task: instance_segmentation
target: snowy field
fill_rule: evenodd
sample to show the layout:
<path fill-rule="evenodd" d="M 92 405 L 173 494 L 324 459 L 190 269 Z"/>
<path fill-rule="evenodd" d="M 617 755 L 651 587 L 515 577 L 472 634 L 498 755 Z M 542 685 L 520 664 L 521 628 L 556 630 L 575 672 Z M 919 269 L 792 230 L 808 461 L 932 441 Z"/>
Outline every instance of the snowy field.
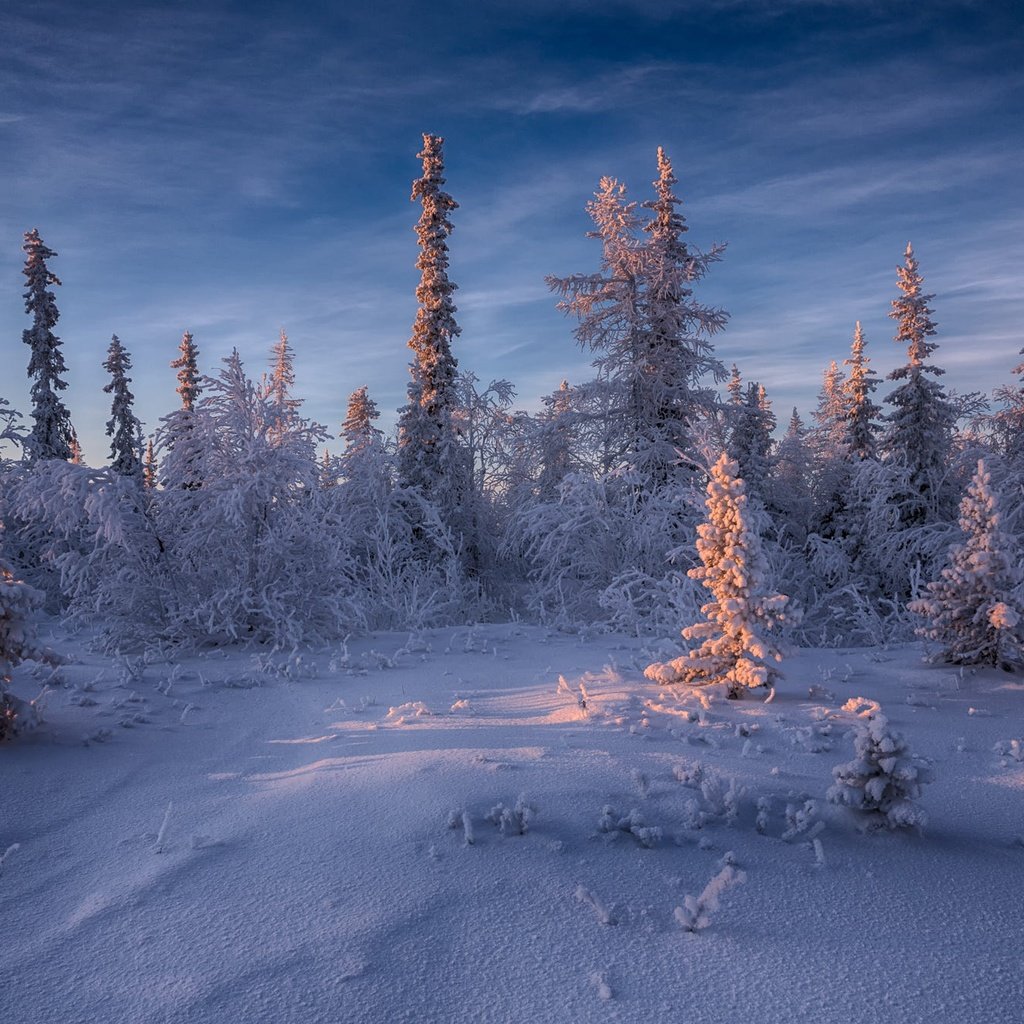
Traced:
<path fill-rule="evenodd" d="M 73 656 L 50 683 L 43 727 L 2 747 L 0 1020 L 7 1024 L 214 1022 L 638 1021 L 653 1022 L 991 1022 L 1020 1020 L 1024 991 L 1021 957 L 1024 855 L 1023 685 L 1012 675 L 925 665 L 918 645 L 894 650 L 802 651 L 788 658 L 775 700 L 726 701 L 710 692 L 659 689 L 641 674 L 656 655 L 640 641 L 604 636 L 586 639 L 516 624 L 379 635 L 297 658 L 223 650 L 177 663 L 113 661 L 57 636 L 49 642 Z M 919 801 L 930 819 L 923 834 L 862 834 L 850 813 L 824 801 L 833 767 L 853 757 L 851 731 L 875 701 L 915 751 L 933 760 L 935 777 Z M 697 932 L 684 930 L 686 895 L 697 897 L 715 876 L 733 882 Z M 21 667 L 12 688 L 31 698 L 50 674 Z"/>

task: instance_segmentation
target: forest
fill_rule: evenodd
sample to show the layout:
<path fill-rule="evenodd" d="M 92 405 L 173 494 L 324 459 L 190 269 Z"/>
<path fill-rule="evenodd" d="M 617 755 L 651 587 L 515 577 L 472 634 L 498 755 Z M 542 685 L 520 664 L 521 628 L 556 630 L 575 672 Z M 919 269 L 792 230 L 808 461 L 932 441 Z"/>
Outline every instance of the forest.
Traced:
<path fill-rule="evenodd" d="M 107 650 L 130 652 L 151 644 L 200 646 L 242 640 L 288 648 L 374 629 L 408 629 L 522 617 L 561 628 L 667 635 L 702 621 L 703 573 L 698 539 L 712 467 L 720 462 L 744 486 L 743 541 L 737 557 L 750 567 L 743 597 L 764 629 L 795 645 L 875 645 L 925 635 L 947 645 L 954 661 L 1012 664 L 1018 655 L 1021 584 L 1014 547 L 1020 536 L 1024 458 L 1024 385 L 1002 384 L 989 396 L 944 388 L 934 308 L 911 245 L 897 270 L 890 316 L 907 360 L 883 382 L 872 372 L 867 339 L 855 324 L 848 358 L 825 368 L 817 407 L 807 416 L 794 409 L 782 428 L 765 387 L 717 359 L 713 341 L 728 325 L 728 312 L 702 304 L 695 293 L 725 250 L 691 246 L 670 160 L 660 149 L 652 199 L 634 203 L 621 182 L 604 177 L 588 207 L 599 252 L 598 269 L 547 280 L 581 347 L 594 355 L 592 380 L 555 386 L 538 414 L 517 412 L 512 381 L 483 382 L 456 361 L 459 327 L 447 243 L 456 202 L 445 190 L 442 138 L 426 135 L 412 198 L 420 203 L 417 303 L 407 401 L 389 438 L 375 424 L 379 410 L 364 386 L 353 390 L 338 440 L 302 415 L 302 398 L 294 394 L 294 351 L 284 330 L 263 375 L 247 372 L 236 351 L 208 376 L 201 373 L 198 341 L 185 331 L 176 360 L 179 403 L 147 437 L 132 403 L 130 354 L 115 334 L 107 353 L 110 459 L 102 468 L 82 465 L 72 420 L 60 394 L 66 388 L 51 251 L 35 229 L 24 236 L 31 409 L 27 418 L 3 404 L 3 550 L 8 569 L 69 623 L 96 626 Z M 788 613 L 772 617 L 765 599 L 784 594 Z"/>

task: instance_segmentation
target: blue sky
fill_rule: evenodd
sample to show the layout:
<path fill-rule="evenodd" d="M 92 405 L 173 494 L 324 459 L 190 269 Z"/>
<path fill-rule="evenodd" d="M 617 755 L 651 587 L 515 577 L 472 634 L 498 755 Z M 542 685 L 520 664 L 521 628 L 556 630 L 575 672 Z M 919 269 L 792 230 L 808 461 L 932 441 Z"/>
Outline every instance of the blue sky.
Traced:
<path fill-rule="evenodd" d="M 426 3 L 51 3 L 41 0 L 0 18 L 0 394 L 28 412 L 20 241 L 35 226 L 54 250 L 71 413 L 91 462 L 106 458 L 103 357 L 112 332 L 132 351 L 138 412 L 149 430 L 176 404 L 172 360 L 184 328 L 194 331 L 206 373 L 236 345 L 251 372 L 259 374 L 282 325 L 297 351 L 297 389 L 308 413 L 335 431 L 351 390 L 367 383 L 390 423 L 405 394 L 416 277 L 415 206 L 408 201 L 422 131 L 445 135 L 448 188 L 460 204 L 451 241 L 451 274 L 459 286 L 460 365 L 484 378 L 509 377 L 530 409 L 563 378 L 585 380 L 588 364 L 544 284 L 544 275 L 596 270 L 598 254 L 583 207 L 603 174 L 623 179 L 636 200 L 648 198 L 658 144 L 673 158 L 693 244 L 729 243 L 726 256 L 699 289 L 699 298 L 730 310 L 731 326 L 716 340 L 718 357 L 765 384 L 783 420 L 794 403 L 809 413 L 827 361 L 846 357 L 855 319 L 863 322 L 875 368 L 884 374 L 901 360 L 887 314 L 903 249 L 912 240 L 934 302 L 946 383 L 961 391 L 1007 383 L 1024 339 L 1024 137 L 1024 19 L 1008 4 L 695 0 Z"/>

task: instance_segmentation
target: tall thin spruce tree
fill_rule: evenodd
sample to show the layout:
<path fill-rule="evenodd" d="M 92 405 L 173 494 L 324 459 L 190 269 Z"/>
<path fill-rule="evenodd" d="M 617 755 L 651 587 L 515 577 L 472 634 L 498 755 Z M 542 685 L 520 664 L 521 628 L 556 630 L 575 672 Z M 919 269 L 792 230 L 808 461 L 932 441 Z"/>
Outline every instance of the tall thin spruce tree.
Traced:
<path fill-rule="evenodd" d="M 294 352 L 290 345 L 286 331 L 282 328 L 272 351 L 272 370 L 264 385 L 264 394 L 271 402 L 276 415 L 269 435 L 273 443 L 279 443 L 285 434 L 291 420 L 303 402 L 299 399 L 292 398 L 292 391 L 295 383 L 294 366 Z"/>
<path fill-rule="evenodd" d="M 112 471 L 141 482 L 142 477 L 141 424 L 133 411 L 134 397 L 128 386 L 132 380 L 126 375 L 132 365 L 130 356 L 121 343 L 118 336 L 113 334 L 104 367 L 111 376 L 110 382 L 104 386 L 104 392 L 112 395 L 111 417 L 106 423 L 106 433 L 111 439 L 110 458 Z"/>
<path fill-rule="evenodd" d="M 470 473 L 455 427 L 457 361 L 451 345 L 461 332 L 455 318 L 456 308 L 453 297 L 457 286 L 448 278 L 449 258 L 447 240 L 452 231 L 451 212 L 459 206 L 444 189 L 443 137 L 424 133 L 423 148 L 417 157 L 422 160 L 422 176 L 413 182 L 411 200 L 421 203 L 421 214 L 416 229 L 420 251 L 416 266 L 421 275 L 415 294 L 419 305 L 409 345 L 413 352 L 406 404 L 399 413 L 398 472 L 403 485 L 417 487 L 437 508 L 445 525 L 472 547 L 469 522 L 463 512 L 469 501 Z"/>
<path fill-rule="evenodd" d="M 844 444 L 850 458 L 860 461 L 877 458 L 878 438 L 880 427 L 878 420 L 882 410 L 870 397 L 880 382 L 870 369 L 870 362 L 865 351 L 866 343 L 860 321 L 857 321 L 851 348 L 851 355 L 843 364 L 850 367 L 849 375 L 842 386 L 846 402 Z"/>
<path fill-rule="evenodd" d="M 200 377 L 198 369 L 198 349 L 190 332 L 185 331 L 179 349 L 179 357 L 170 363 L 171 368 L 178 370 L 176 391 L 181 400 L 181 407 L 163 418 L 161 445 L 165 452 L 161 472 L 161 481 L 165 488 L 183 488 L 191 491 L 202 485 L 202 464 L 204 456 L 204 443 L 200 429 L 200 414 L 196 404 L 201 392 Z"/>
<path fill-rule="evenodd" d="M 70 461 L 74 456 L 73 447 L 74 433 L 69 413 L 58 394 L 68 386 L 63 377 L 66 371 L 60 340 L 52 331 L 60 317 L 50 285 L 61 285 L 60 279 L 48 269 L 46 261 L 58 255 L 41 240 L 37 228 L 25 233 L 23 249 L 27 256 L 23 273 L 27 280 L 27 288 L 24 294 L 26 312 L 33 317 L 32 326 L 23 332 L 23 340 L 31 349 L 28 374 L 33 380 L 31 392 L 33 426 L 26 443 L 26 453 L 31 460 L 57 459 Z"/>
<path fill-rule="evenodd" d="M 923 280 L 912 247 L 908 242 L 903 266 L 897 268 L 900 297 L 893 300 L 890 315 L 897 323 L 896 342 L 907 346 L 907 363 L 888 374 L 890 380 L 903 382 L 887 398 L 894 409 L 888 414 L 884 446 L 886 459 L 890 464 L 906 469 L 909 492 L 901 501 L 901 520 L 904 526 L 915 526 L 946 517 L 951 503 L 946 478 L 956 414 L 941 385 L 930 377 L 942 376 L 946 372 L 928 361 L 939 345 L 929 340 L 937 331 L 929 303 L 935 295 L 922 293 Z"/>

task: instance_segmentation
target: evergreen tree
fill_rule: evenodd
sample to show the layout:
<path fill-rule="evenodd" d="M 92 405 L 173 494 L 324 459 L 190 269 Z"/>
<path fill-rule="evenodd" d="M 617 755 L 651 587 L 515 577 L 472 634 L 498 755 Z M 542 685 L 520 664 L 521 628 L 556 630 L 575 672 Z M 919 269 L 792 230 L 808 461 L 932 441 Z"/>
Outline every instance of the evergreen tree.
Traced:
<path fill-rule="evenodd" d="M 363 385 L 350 395 L 345 419 L 342 425 L 341 434 L 346 443 L 345 456 L 350 459 L 372 449 L 379 449 L 383 443 L 383 434 L 373 423 L 380 415 L 377 405 L 369 395 L 367 386 Z"/>
<path fill-rule="evenodd" d="M 983 664 L 1009 667 L 1021 665 L 1024 628 L 1018 594 L 1024 576 L 1021 572 L 1019 554 L 1012 538 L 1003 531 L 999 497 L 984 460 L 979 460 L 976 471 L 960 505 L 960 527 L 966 539 L 950 548 L 947 565 L 943 568 L 939 579 L 928 584 L 928 596 L 910 602 L 909 609 L 927 621 L 918 631 L 919 635 L 944 644 L 943 660 L 955 664 Z"/>
<path fill-rule="evenodd" d="M 202 419 L 195 405 L 202 391 L 198 366 L 198 349 L 190 332 L 185 331 L 181 340 L 179 357 L 170 363 L 171 368 L 178 370 L 176 391 L 181 400 L 181 407 L 163 418 L 159 441 L 165 454 L 161 468 L 161 482 L 165 488 L 182 488 L 193 491 L 201 486 L 203 475 L 202 467 L 208 444 L 202 429 Z"/>
<path fill-rule="evenodd" d="M 776 513 L 781 529 L 782 539 L 791 541 L 798 546 L 802 546 L 809 530 L 812 505 L 810 486 L 811 474 L 811 454 L 806 441 L 806 429 L 798 411 L 794 408 L 785 434 L 777 449 L 772 470 L 771 487 L 767 503 Z"/>
<path fill-rule="evenodd" d="M 928 377 L 942 375 L 945 371 L 927 361 L 937 348 L 937 344 L 928 340 L 937 332 L 929 302 L 935 296 L 921 292 L 923 280 L 912 247 L 908 242 L 904 265 L 898 269 L 898 286 L 902 296 L 893 301 L 890 315 L 897 323 L 896 341 L 907 345 L 908 362 L 889 373 L 889 380 L 904 381 L 887 397 L 894 410 L 886 417 L 888 428 L 883 442 L 888 463 L 907 470 L 908 493 L 902 497 L 900 515 L 903 526 L 915 526 L 946 517 L 949 491 L 945 481 L 956 412 L 940 384 Z"/>
<path fill-rule="evenodd" d="M 843 444 L 850 457 L 857 460 L 873 459 L 877 457 L 879 427 L 878 418 L 883 410 L 870 398 L 880 381 L 872 372 L 865 350 L 866 344 L 859 320 L 855 327 L 850 357 L 843 362 L 850 367 L 849 376 L 843 384 L 842 389 L 846 402 Z"/>
<path fill-rule="evenodd" d="M 282 327 L 279 337 L 272 350 L 273 361 L 271 374 L 264 382 L 264 394 L 270 401 L 275 413 L 274 425 L 271 434 L 272 440 L 280 440 L 286 432 L 289 420 L 294 417 L 302 402 L 291 397 L 295 381 L 294 372 L 294 353 L 290 346 L 287 334 Z"/>
<path fill-rule="evenodd" d="M 834 783 L 828 790 L 827 797 L 830 802 L 846 806 L 865 816 L 869 830 L 911 828 L 922 828 L 927 822 L 926 813 L 913 802 L 920 796 L 922 786 L 933 780 L 930 767 L 913 756 L 902 736 L 891 729 L 885 716 L 876 713 L 869 721 L 858 726 L 854 737 L 855 759 L 833 768 Z"/>
<path fill-rule="evenodd" d="M 643 205 L 653 213 L 644 229 L 650 239 L 641 241 L 635 203 L 627 201 L 625 185 L 605 176 L 587 209 L 596 227 L 589 235 L 602 241 L 601 267 L 598 273 L 548 278 L 548 285 L 562 297 L 558 308 L 579 318 L 575 336 L 580 345 L 599 354 L 594 364 L 607 395 L 606 443 L 609 449 L 608 469 L 624 466 L 636 472 L 641 489 L 649 491 L 679 477 L 679 454 L 692 448 L 694 424 L 709 417 L 717 405 L 712 391 L 701 382 L 709 373 L 714 381 L 724 378 L 724 368 L 713 356 L 709 338 L 726 324 L 727 313 L 696 303 L 690 285 L 704 276 L 724 250 L 718 245 L 705 254 L 689 249 L 681 236 L 688 231 L 672 189 L 676 182 L 670 162 L 659 149 L 659 177 L 655 183 L 656 199 Z"/>
<path fill-rule="evenodd" d="M 775 425 L 775 419 L 763 387 L 758 382 L 750 382 L 747 386 L 744 400 L 739 405 L 729 405 L 731 424 L 728 446 L 729 455 L 736 461 L 740 478 L 745 482 L 748 494 L 763 496 L 767 488 L 772 459 L 772 431 Z"/>
<path fill-rule="evenodd" d="M 692 283 L 704 277 L 712 264 L 720 259 L 725 247 L 717 244 L 706 254 L 690 248 L 682 237 L 689 229 L 678 208 L 682 201 L 672 192 L 677 180 L 663 147 L 657 150 L 658 177 L 653 184 L 657 198 L 641 205 L 652 213 L 644 229 L 650 238 L 643 250 L 646 330 L 641 335 L 644 345 L 641 382 L 650 404 L 641 434 L 641 455 L 657 485 L 668 481 L 681 453 L 691 448 L 695 425 L 713 415 L 718 405 L 713 390 L 703 381 L 709 376 L 714 383 L 725 378 L 724 366 L 714 356 L 710 338 L 725 326 L 728 314 L 699 304 L 693 299 Z"/>
<path fill-rule="evenodd" d="M 143 465 L 143 482 L 146 489 L 151 491 L 155 489 L 157 485 L 157 462 L 154 449 L 154 443 L 151 435 L 147 441 L 145 455 Z"/>
<path fill-rule="evenodd" d="M 46 261 L 58 255 L 41 240 L 37 228 L 26 233 L 23 248 L 27 256 L 23 273 L 27 280 L 27 289 L 24 295 L 26 312 L 33 316 L 33 326 L 23 332 L 23 340 L 32 350 L 27 373 L 33 380 L 31 391 L 33 426 L 25 449 L 30 459 L 71 459 L 73 432 L 69 413 L 58 394 L 68 387 L 63 377 L 66 371 L 60 340 L 52 331 L 59 318 L 54 295 L 48 286 L 61 284 L 60 280 L 48 268 Z"/>
<path fill-rule="evenodd" d="M 1017 386 L 1003 385 L 996 389 L 995 398 L 1003 403 L 1002 407 L 990 417 L 999 450 L 1020 469 L 1024 471 L 1024 361 L 1011 370 L 1019 378 Z M 1023 348 L 1020 354 L 1024 354 Z"/>
<path fill-rule="evenodd" d="M 703 564 L 687 571 L 690 578 L 701 581 L 712 597 L 701 609 L 706 621 L 682 629 L 684 639 L 703 641 L 699 647 L 670 662 L 653 664 L 645 670 L 645 676 L 660 684 L 691 683 L 726 683 L 730 697 L 738 697 L 749 687 L 773 685 L 780 672 L 773 666 L 783 658 L 767 633 L 793 616 L 787 595 L 772 594 L 767 584 L 768 567 L 761 548 L 756 512 L 750 507 L 743 480 L 738 475 L 738 464 L 723 454 L 712 468 L 706 498 L 707 520 L 698 527 L 697 552 Z"/>
<path fill-rule="evenodd" d="M 111 376 L 110 383 L 104 386 L 104 392 L 112 395 L 111 417 L 106 423 L 106 434 L 111 437 L 110 461 L 112 471 L 140 481 L 142 476 L 141 445 L 141 423 L 133 412 L 134 397 L 128 386 L 132 380 L 126 375 L 132 365 L 130 356 L 115 333 L 112 337 L 104 367 Z"/>
<path fill-rule="evenodd" d="M 464 457 L 459 448 L 453 417 L 456 405 L 457 360 L 452 352 L 452 342 L 462 333 L 455 319 L 454 284 L 448 277 L 449 260 L 447 239 L 453 229 L 449 214 L 459 206 L 444 189 L 443 138 L 425 133 L 420 158 L 423 165 L 423 175 L 413 183 L 411 200 L 420 202 L 422 210 L 416 229 L 420 250 L 416 265 L 422 276 L 415 292 L 419 306 L 409 346 L 413 351 L 407 404 L 399 414 L 399 470 L 403 485 L 420 487 L 424 495 L 445 509 L 449 523 L 458 517 L 454 514 L 464 498 L 468 483 Z"/>

